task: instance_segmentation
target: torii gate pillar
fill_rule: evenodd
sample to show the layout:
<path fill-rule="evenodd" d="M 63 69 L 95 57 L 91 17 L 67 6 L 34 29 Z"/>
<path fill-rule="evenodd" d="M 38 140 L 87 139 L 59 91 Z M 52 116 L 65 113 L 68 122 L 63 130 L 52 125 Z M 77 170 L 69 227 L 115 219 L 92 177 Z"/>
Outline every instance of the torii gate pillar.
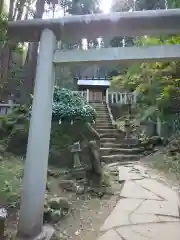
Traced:
<path fill-rule="evenodd" d="M 26 157 L 24 172 L 24 180 L 21 198 L 20 215 L 18 232 L 18 236 L 24 238 L 36 236 L 41 233 L 43 225 L 44 202 L 47 176 L 48 158 L 51 126 L 52 112 L 53 90 L 54 83 L 53 64 L 53 59 L 56 42 L 56 38 L 52 30 L 48 29 L 43 29 L 40 40 L 40 45 L 35 83 L 32 110 L 32 116 L 31 116 L 29 133 Z"/>

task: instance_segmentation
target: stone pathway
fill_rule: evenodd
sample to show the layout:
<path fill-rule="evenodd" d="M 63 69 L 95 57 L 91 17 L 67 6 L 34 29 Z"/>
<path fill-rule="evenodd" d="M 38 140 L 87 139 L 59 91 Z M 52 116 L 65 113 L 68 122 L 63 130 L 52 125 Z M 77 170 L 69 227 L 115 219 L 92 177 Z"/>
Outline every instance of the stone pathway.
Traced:
<path fill-rule="evenodd" d="M 170 240 L 168 239 L 176 240 L 180 240 L 180 221 L 179 198 L 173 190 L 152 177 L 148 176 L 148 172 L 146 172 L 145 168 L 139 165 L 133 165 L 129 166 L 116 166 L 119 171 L 119 181 L 124 183 L 120 196 L 121 198 L 112 212 L 106 220 L 101 228 L 101 232 L 98 240 L 149 240 L 147 239 L 156 240 Z"/>

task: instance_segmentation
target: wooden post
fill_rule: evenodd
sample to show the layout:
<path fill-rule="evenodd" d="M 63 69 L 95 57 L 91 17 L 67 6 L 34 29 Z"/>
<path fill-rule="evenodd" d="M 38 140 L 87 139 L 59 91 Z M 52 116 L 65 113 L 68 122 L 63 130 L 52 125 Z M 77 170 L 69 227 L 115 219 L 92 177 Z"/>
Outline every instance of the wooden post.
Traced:
<path fill-rule="evenodd" d="M 87 89 L 87 94 L 86 99 L 89 104 L 89 89 Z"/>
<path fill-rule="evenodd" d="M 106 92 L 106 104 L 109 104 L 109 92 L 107 87 Z"/>

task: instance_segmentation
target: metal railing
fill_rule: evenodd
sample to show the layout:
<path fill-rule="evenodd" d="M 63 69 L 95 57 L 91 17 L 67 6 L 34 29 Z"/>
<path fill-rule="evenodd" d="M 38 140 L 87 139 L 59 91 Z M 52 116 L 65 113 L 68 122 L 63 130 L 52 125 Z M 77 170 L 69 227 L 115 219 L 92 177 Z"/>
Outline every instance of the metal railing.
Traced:
<path fill-rule="evenodd" d="M 3 116 L 11 113 L 12 112 L 12 108 L 16 106 L 18 106 L 18 104 L 14 104 L 12 100 L 9 100 L 8 103 L 0 103 L 0 116 Z"/>

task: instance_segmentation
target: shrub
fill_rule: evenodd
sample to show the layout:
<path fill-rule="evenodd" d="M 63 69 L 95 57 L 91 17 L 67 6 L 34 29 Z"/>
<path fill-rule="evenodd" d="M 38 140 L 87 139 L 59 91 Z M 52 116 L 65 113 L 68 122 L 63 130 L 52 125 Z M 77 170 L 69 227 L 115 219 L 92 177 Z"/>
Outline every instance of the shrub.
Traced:
<path fill-rule="evenodd" d="M 88 104 L 79 93 L 75 93 L 67 89 L 63 88 L 55 87 L 54 91 L 53 108 L 53 120 L 70 121 L 75 121 L 79 120 L 92 123 L 95 119 L 96 117 L 96 113 L 93 107 Z"/>

